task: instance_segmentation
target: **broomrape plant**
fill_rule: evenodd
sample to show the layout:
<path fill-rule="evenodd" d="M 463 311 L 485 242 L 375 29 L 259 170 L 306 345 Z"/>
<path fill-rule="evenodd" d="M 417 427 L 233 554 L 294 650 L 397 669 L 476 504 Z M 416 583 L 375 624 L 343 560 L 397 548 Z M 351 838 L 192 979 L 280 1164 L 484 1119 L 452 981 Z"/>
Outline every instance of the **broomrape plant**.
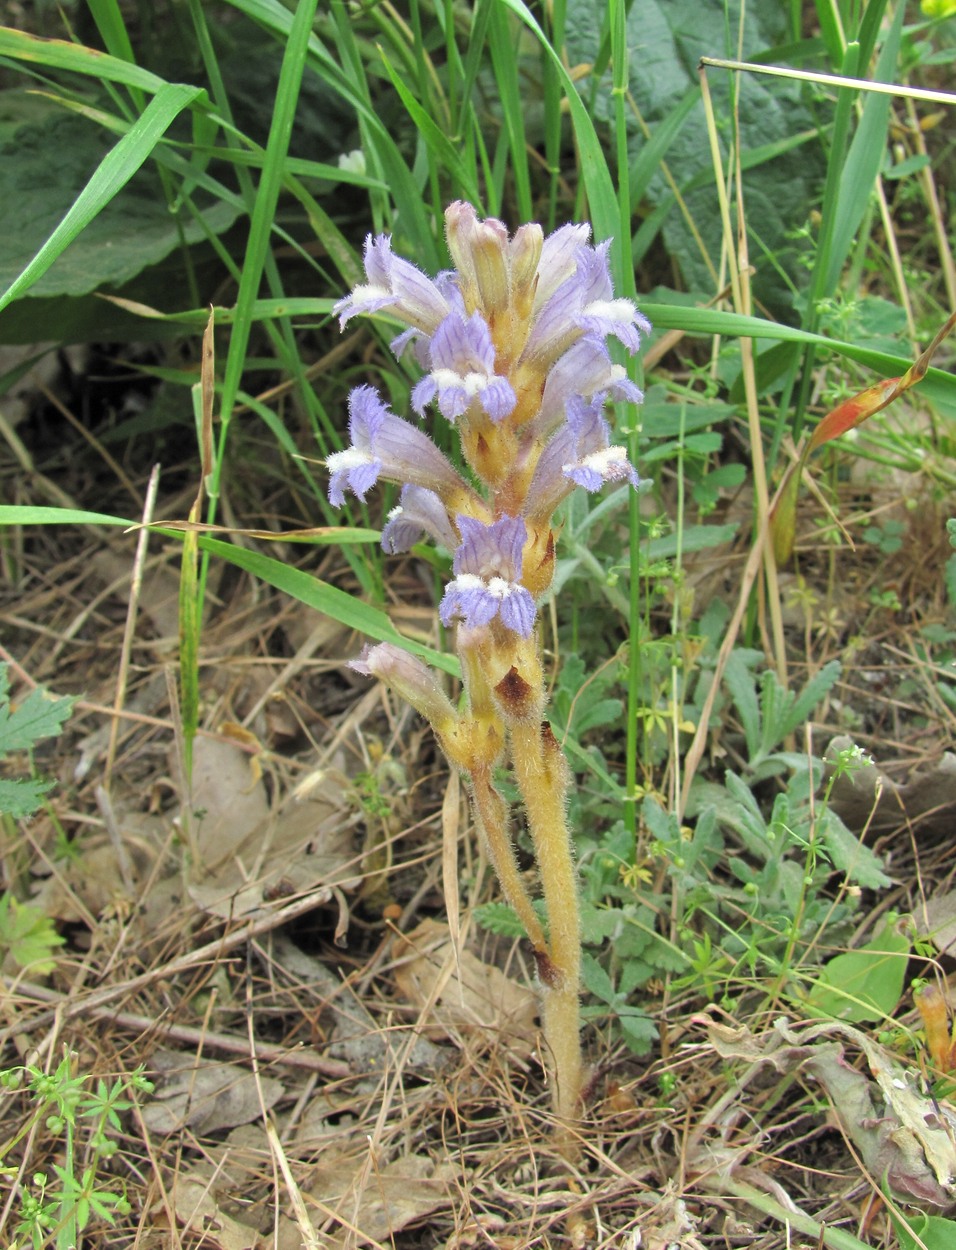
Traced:
<path fill-rule="evenodd" d="M 356 315 L 383 311 L 408 326 L 390 345 L 397 356 L 410 349 L 425 373 L 412 392 L 411 405 L 420 417 L 431 404 L 456 428 L 471 476 L 466 479 L 418 426 L 390 412 L 373 388 L 360 385 L 349 396 L 351 446 L 328 457 L 330 502 L 341 507 L 348 489 L 361 499 L 379 479 L 401 484 L 400 504 L 390 513 L 381 538 L 386 553 L 404 552 L 426 535 L 453 553 L 453 574 L 437 610 L 444 626 L 456 625 L 464 692 L 460 708 L 453 706 L 432 669 L 388 642 L 366 648 L 351 667 L 390 685 L 430 722 L 450 763 L 465 775 L 478 828 L 506 898 L 520 919 L 533 948 L 543 999 L 543 1019 L 555 1113 L 564 1124 L 576 1118 L 583 1081 L 579 1031 L 580 931 L 577 882 L 566 815 L 570 771 L 545 716 L 545 689 L 536 604 L 551 586 L 555 563 L 554 511 L 576 486 L 595 492 L 607 482 L 639 483 L 623 448 L 612 445 L 603 412 L 607 399 L 639 403 L 643 395 L 607 351 L 611 337 L 633 354 L 650 326 L 629 300 L 614 298 L 607 259 L 609 241 L 591 247 L 588 224 L 568 224 L 546 237 L 538 224 L 522 225 L 511 238 L 500 220 L 480 220 L 471 204 L 455 202 L 445 211 L 446 237 L 455 268 L 432 279 L 393 252 L 386 235 L 365 240 L 365 281 L 334 307 L 342 327 Z M 496 768 L 509 764 L 521 797 L 538 867 L 547 920 L 543 927 L 516 859 L 508 804 L 493 782 Z"/>

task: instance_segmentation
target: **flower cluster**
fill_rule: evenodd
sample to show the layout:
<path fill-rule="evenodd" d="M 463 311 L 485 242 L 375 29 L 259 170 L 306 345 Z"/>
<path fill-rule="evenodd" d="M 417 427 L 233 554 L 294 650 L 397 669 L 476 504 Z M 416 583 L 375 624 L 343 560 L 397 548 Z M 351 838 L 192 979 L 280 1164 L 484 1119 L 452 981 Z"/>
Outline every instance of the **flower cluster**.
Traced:
<path fill-rule="evenodd" d="M 461 476 L 417 424 L 392 414 L 370 386 L 357 387 L 350 397 L 350 447 L 329 457 L 331 503 L 341 506 L 348 488 L 362 499 L 379 478 L 404 487 L 383 531 L 383 547 L 391 553 L 407 550 L 425 535 L 454 552 L 454 575 L 439 606 L 441 621 L 531 637 L 538 599 L 550 586 L 554 564 L 553 512 L 577 485 L 593 492 L 609 481 L 639 482 L 622 448 L 613 446 L 602 412 L 607 399 L 640 402 L 642 394 L 610 356 L 606 340 L 614 338 L 633 354 L 649 327 L 631 301 L 614 297 L 608 266 L 608 243 L 591 246 L 588 225 L 568 225 L 545 237 L 539 224 L 524 225 L 511 238 L 500 220 L 480 220 L 471 205 L 458 202 L 446 211 L 447 244 L 457 268 L 432 278 L 392 252 L 388 236 L 368 237 L 365 247 L 366 280 L 334 307 L 342 326 L 359 313 L 385 312 L 408 327 L 391 344 L 397 355 L 411 349 L 425 373 L 412 392 L 412 407 L 420 417 L 431 404 L 457 428 L 466 462 L 485 490 L 477 490 Z"/>

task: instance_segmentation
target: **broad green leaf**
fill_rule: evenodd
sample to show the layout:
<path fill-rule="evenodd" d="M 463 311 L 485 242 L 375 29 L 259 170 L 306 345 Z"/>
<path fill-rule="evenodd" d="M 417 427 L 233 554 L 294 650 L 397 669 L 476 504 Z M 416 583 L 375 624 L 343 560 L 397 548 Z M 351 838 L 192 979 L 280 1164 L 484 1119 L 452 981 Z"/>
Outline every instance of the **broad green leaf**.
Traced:
<path fill-rule="evenodd" d="M 694 0 L 645 0 L 627 5 L 626 41 L 629 52 L 628 90 L 637 107 L 628 110 L 628 144 L 632 170 L 640 160 L 640 184 L 643 188 L 640 219 L 654 224 L 639 230 L 634 243 L 643 255 L 660 235 L 691 287 L 713 292 L 719 283 L 721 232 L 712 161 L 697 74 L 700 55 L 720 55 L 728 40 L 724 4 Z M 757 298 L 783 309 L 793 297 L 774 271 L 778 265 L 801 283 L 798 250 L 790 234 L 795 216 L 802 221 L 813 200 L 822 163 L 815 137 L 817 123 L 804 104 L 805 88 L 787 80 L 761 81 L 757 75 L 736 75 L 733 86 L 741 104 L 735 119 L 730 93 L 731 78 L 724 71 L 708 70 L 708 80 L 724 142 L 730 143 L 735 120 L 739 119 L 741 162 L 746 170 L 749 155 L 758 148 L 774 155 L 745 173 L 744 194 L 748 223 L 755 223 L 760 245 L 774 254 L 775 265 L 758 266 Z M 596 74 L 578 84 L 597 126 L 615 126 L 616 100 L 613 91 L 613 64 L 601 73 L 602 36 L 607 28 L 608 5 L 602 0 L 568 0 L 566 45 L 569 64 L 596 66 Z M 746 59 L 765 52 L 788 37 L 785 5 L 746 6 L 734 31 L 734 54 Z M 684 214 L 660 166 L 665 162 L 688 209 Z M 795 132 L 806 137 L 797 151 L 786 149 Z M 652 134 L 646 140 L 635 111 Z M 788 188 L 785 200 L 778 195 L 781 184 Z"/>
<path fill-rule="evenodd" d="M 826 696 L 839 679 L 842 671 L 840 660 L 831 660 L 810 678 L 799 693 L 789 692 L 783 695 L 775 674 L 769 673 L 767 680 L 773 680 L 780 695 L 777 713 L 773 724 L 765 723 L 764 728 L 764 749 L 769 752 L 788 735 L 805 724 L 813 711 Z"/>
<path fill-rule="evenodd" d="M 956 1243 L 956 1222 L 941 1216 L 918 1214 L 913 1214 L 904 1219 L 895 1206 L 888 1207 L 900 1244 L 900 1250 L 952 1250 Z M 924 1 L 924 11 L 928 7 Z"/>
<path fill-rule="evenodd" d="M 9 679 L 6 665 L 0 664 L 0 757 L 12 752 L 30 749 L 39 741 L 45 738 L 57 736 L 61 731 L 63 724 L 70 714 L 74 700 L 67 696 L 60 697 L 52 696 L 40 687 L 34 689 L 15 705 L 11 704 L 9 696 Z"/>
<path fill-rule="evenodd" d="M 677 533 L 654 538 L 640 548 L 642 562 L 650 564 L 656 561 L 675 557 L 679 550 L 684 554 L 712 548 L 731 541 L 737 533 L 739 525 L 735 522 L 723 525 L 692 524 L 684 526 L 679 543 Z"/>
<path fill-rule="evenodd" d="M 587 945 L 600 946 L 606 939 L 620 935 L 624 921 L 621 909 L 613 907 L 598 907 L 591 903 L 581 902 L 580 917 L 582 942 Z"/>
<path fill-rule="evenodd" d="M 199 245 L 209 233 L 222 234 L 237 220 L 239 210 L 228 204 L 209 205 L 203 212 L 204 229 L 192 218 L 180 220 L 168 211 L 158 184 L 144 177 L 125 187 L 75 239 L 60 257 L 30 287 L 30 297 L 82 296 L 101 288 L 118 288 L 175 252 L 182 244 Z M 88 157 L 103 150 L 89 124 L 65 117 L 61 126 L 48 126 L 30 133 L 31 143 L 18 131 L 16 160 L 10 157 L 11 144 L 0 148 L 0 289 L 7 289 L 26 268 L 68 212 L 90 167 Z M 203 325 L 209 309 L 203 309 L 197 323 Z"/>
<path fill-rule="evenodd" d="M 847 827 L 835 812 L 829 809 L 818 816 L 818 830 L 833 866 L 845 874 L 849 881 L 864 888 L 875 890 L 885 889 L 892 885 L 892 879 L 885 873 L 881 859 Z"/>
<path fill-rule="evenodd" d="M 201 88 L 186 85 L 164 84 L 125 136 L 108 152 L 58 224 L 30 261 L 0 295 L 0 311 L 32 286 L 129 181 L 146 160 L 171 123 L 182 111 L 204 94 Z"/>
<path fill-rule="evenodd" d="M 7 815 L 17 820 L 26 818 L 32 815 L 40 808 L 44 796 L 55 784 L 51 781 L 22 778 L 12 779 L 0 778 L 0 815 Z"/>
<path fill-rule="evenodd" d="M 879 934 L 863 947 L 834 957 L 823 968 L 818 979 L 805 996 L 805 1006 L 812 1015 L 827 1016 L 855 1023 L 885 1020 L 892 1016 L 902 995 L 910 946 L 909 938 L 898 931 L 896 925 L 888 922 Z"/>
<path fill-rule="evenodd" d="M 29 750 L 40 740 L 58 735 L 72 708 L 73 700 L 67 697 L 50 696 L 40 688 L 35 689 L 16 705 L 11 704 L 9 696 L 9 680 L 7 666 L 0 663 L 0 760 L 11 752 Z M 0 813 L 22 820 L 33 813 L 41 806 L 43 796 L 54 783 L 37 778 L 0 778 Z"/>
<path fill-rule="evenodd" d="M 482 928 L 497 935 L 513 938 L 526 936 L 522 925 L 513 909 L 506 904 L 498 902 L 490 902 L 479 906 L 474 909 L 474 917 Z"/>
<path fill-rule="evenodd" d="M 0 289 L 5 289 L 22 271 L 65 216 L 115 139 L 129 131 L 130 120 L 86 106 L 81 116 L 67 111 L 78 107 L 72 98 L 48 95 L 32 97 L 30 109 L 7 106 L 0 121 Z M 104 283 L 120 283 L 178 245 L 177 225 L 191 230 L 193 243 L 203 237 L 195 224 L 182 213 L 178 221 L 170 214 L 158 181 L 140 177 L 124 188 L 68 251 L 52 274 L 41 277 L 31 290 L 34 295 L 81 294 L 94 288 L 101 273 Z"/>
<path fill-rule="evenodd" d="M 736 648 L 730 653 L 724 672 L 724 680 L 739 715 L 744 733 L 749 759 L 754 759 L 759 751 L 761 718 L 755 678 L 751 669 L 746 662 L 746 657 L 757 658 L 753 653 Z"/>
<path fill-rule="evenodd" d="M 638 1008 L 628 1007 L 620 1007 L 617 1013 L 617 1019 L 630 1050 L 637 1055 L 645 1055 L 649 1053 L 658 1037 L 658 1030 L 650 1016 Z"/>
<path fill-rule="evenodd" d="M 588 992 L 594 995 L 607 1005 L 614 1006 L 617 997 L 611 980 L 606 970 L 593 956 L 585 952 L 582 958 L 581 970 L 583 983 Z"/>

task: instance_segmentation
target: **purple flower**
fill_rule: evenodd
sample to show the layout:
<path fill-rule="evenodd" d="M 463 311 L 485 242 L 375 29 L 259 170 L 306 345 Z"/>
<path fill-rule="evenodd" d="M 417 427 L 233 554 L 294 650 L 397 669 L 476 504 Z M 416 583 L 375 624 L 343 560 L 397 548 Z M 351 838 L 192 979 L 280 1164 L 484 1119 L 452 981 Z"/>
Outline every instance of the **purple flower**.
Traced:
<path fill-rule="evenodd" d="M 641 331 L 648 333 L 651 327 L 630 300 L 614 298 L 607 258 L 609 240 L 595 248 L 582 246 L 577 249 L 575 269 L 536 310 L 535 322 L 522 356 L 523 360 L 547 365 L 553 362 L 585 333 L 600 338 L 615 337 L 632 353 L 638 350 Z"/>
<path fill-rule="evenodd" d="M 488 525 L 467 515 L 458 515 L 457 522 L 462 541 L 455 554 L 453 568 L 456 577 L 447 587 L 439 607 L 440 620 L 447 626 L 458 616 L 471 628 L 489 625 L 497 616 L 505 627 L 524 637 L 531 636 L 535 616 L 534 601 L 529 591 L 520 584 L 523 548 L 528 536 L 524 519 L 506 516 Z"/>
<path fill-rule="evenodd" d="M 442 689 L 437 676 L 425 663 L 400 647 L 390 643 L 381 643 L 375 646 L 365 646 L 357 659 L 350 662 L 349 667 L 365 676 L 374 676 L 391 686 L 441 733 L 448 733 L 453 727 L 457 718 L 452 704 Z"/>
<path fill-rule="evenodd" d="M 616 337 L 631 354 L 636 353 L 640 346 L 640 332 L 648 334 L 651 328 L 649 323 L 638 311 L 632 302 L 624 298 L 614 299 L 607 257 L 611 242 L 607 240 L 594 249 L 582 249 L 579 265 L 579 273 L 582 284 L 582 308 L 579 323 L 583 331 L 602 337 Z"/>
<path fill-rule="evenodd" d="M 351 447 L 328 456 L 326 464 L 330 471 L 329 498 L 333 506 L 340 507 L 345 503 L 345 492 L 348 488 L 361 499 L 380 477 L 394 482 L 420 485 L 459 500 L 469 489 L 434 443 L 418 428 L 391 413 L 371 386 L 360 386 L 351 392 L 349 399 Z"/>
<path fill-rule="evenodd" d="M 586 223 L 564 225 L 544 239 L 539 265 L 539 274 L 534 303 L 536 313 L 546 303 L 563 282 L 574 274 L 578 264 L 578 253 L 588 244 L 591 234 L 591 227 Z"/>
<path fill-rule="evenodd" d="M 428 403 L 437 396 L 439 409 L 448 420 L 453 421 L 465 414 L 476 398 L 495 424 L 508 416 L 515 407 L 516 396 L 508 380 L 495 374 L 495 351 L 488 326 L 481 314 L 476 311 L 467 320 L 455 313 L 445 318 L 432 337 L 429 352 L 431 371 L 415 387 L 412 393 L 412 406 L 420 415 Z"/>
<path fill-rule="evenodd" d="M 382 547 L 387 553 L 394 554 L 407 551 L 427 533 L 438 543 L 453 552 L 457 545 L 457 538 L 449 519 L 445 505 L 434 491 L 418 486 L 406 485 L 401 492 L 399 505 L 391 510 L 382 533 Z"/>
<path fill-rule="evenodd" d="M 356 286 L 352 292 L 333 306 L 333 314 L 339 316 L 342 329 L 353 316 L 386 309 L 411 326 L 427 334 L 432 333 L 451 310 L 449 303 L 437 284 L 411 263 L 392 254 L 389 236 L 380 235 L 375 238 L 371 234 L 366 237 L 364 256 L 367 283 Z"/>
<path fill-rule="evenodd" d="M 573 394 L 588 400 L 601 391 L 617 402 L 641 403 L 643 398 L 641 391 L 627 376 L 623 366 L 613 363 L 606 347 L 600 339 L 589 335 L 580 339 L 564 352 L 548 372 L 542 397 L 540 410 L 531 427 L 536 437 L 548 434 L 563 418 L 567 401 Z"/>
<path fill-rule="evenodd" d="M 589 405 L 579 396 L 571 396 L 567 402 L 567 418 L 542 451 L 532 478 L 525 504 L 527 515 L 533 520 L 546 520 L 576 485 L 592 492 L 599 490 L 606 482 L 627 480 L 636 488 L 639 484 L 638 475 L 627 459 L 624 447 L 610 446 L 608 425 L 601 415 L 604 397 L 599 396 Z"/>

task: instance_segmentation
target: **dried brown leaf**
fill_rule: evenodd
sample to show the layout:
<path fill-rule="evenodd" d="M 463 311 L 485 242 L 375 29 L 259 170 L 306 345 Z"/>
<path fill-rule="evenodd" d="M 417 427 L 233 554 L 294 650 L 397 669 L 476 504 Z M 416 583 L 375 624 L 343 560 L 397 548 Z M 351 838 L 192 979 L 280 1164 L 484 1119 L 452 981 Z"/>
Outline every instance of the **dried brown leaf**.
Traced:
<path fill-rule="evenodd" d="M 197 1061 L 194 1056 L 159 1050 L 153 1057 L 150 1066 L 162 1074 L 157 1090 L 141 1113 L 147 1128 L 156 1134 L 171 1134 L 187 1127 L 200 1136 L 247 1123 L 261 1116 L 263 1103 L 268 1111 L 285 1092 L 280 1080 L 263 1076 L 258 1078 L 236 1065 L 203 1060 Z"/>
<path fill-rule="evenodd" d="M 852 1026 L 834 1020 L 793 1031 L 782 1019 L 767 1033 L 757 1038 L 746 1029 L 733 1030 L 708 1020 L 708 1033 L 716 1051 L 725 1059 L 740 1059 L 755 1064 L 768 1063 L 782 1073 L 792 1073 L 797 1067 L 817 1079 L 826 1091 L 847 1134 L 872 1177 L 886 1181 L 893 1192 L 906 1201 L 946 1210 L 956 1205 L 956 1109 L 919 1091 L 916 1074 L 903 1067 L 892 1053 Z M 846 1042 L 863 1052 L 870 1071 L 869 1077 L 846 1060 Z"/>
<path fill-rule="evenodd" d="M 251 765 L 249 756 L 233 743 L 199 738 L 194 766 L 193 811 L 203 813 L 196 832 L 200 863 L 189 866 L 187 885 L 190 897 L 200 910 L 234 919 L 258 910 L 265 901 L 277 896 L 313 892 L 319 900 L 328 901 L 335 887 L 350 891 L 357 887 L 359 879 L 351 832 L 358 817 L 348 800 L 348 783 L 342 775 L 330 770 L 303 800 L 288 796 L 274 815 L 269 812 L 264 784 Z"/>
<path fill-rule="evenodd" d="M 393 1235 L 450 1203 L 453 1192 L 454 1165 L 417 1154 L 408 1154 L 381 1166 L 367 1155 L 360 1159 L 333 1151 L 322 1155 L 306 1195 L 306 1201 L 311 1196 L 325 1209 L 335 1211 L 343 1226 L 330 1240 L 334 1247 L 378 1242 L 387 1244 Z"/>
<path fill-rule="evenodd" d="M 220 1210 L 215 1194 L 204 1179 L 193 1179 L 187 1176 L 177 1176 L 169 1196 L 178 1221 L 185 1230 L 201 1235 L 203 1250 L 256 1250 L 262 1243 L 258 1230 L 237 1221 Z M 156 1209 L 156 1221 L 163 1219 L 163 1208 L 159 1205 Z"/>
<path fill-rule="evenodd" d="M 537 998 L 529 988 L 508 977 L 501 969 L 484 962 L 468 949 L 460 950 L 459 959 L 447 925 L 429 918 L 405 937 L 395 954 L 408 961 L 400 964 L 395 973 L 396 986 L 402 998 L 424 1014 L 423 1022 L 430 1036 L 458 1038 L 465 1034 L 499 1037 L 512 1054 L 528 1057 L 537 1041 Z"/>

